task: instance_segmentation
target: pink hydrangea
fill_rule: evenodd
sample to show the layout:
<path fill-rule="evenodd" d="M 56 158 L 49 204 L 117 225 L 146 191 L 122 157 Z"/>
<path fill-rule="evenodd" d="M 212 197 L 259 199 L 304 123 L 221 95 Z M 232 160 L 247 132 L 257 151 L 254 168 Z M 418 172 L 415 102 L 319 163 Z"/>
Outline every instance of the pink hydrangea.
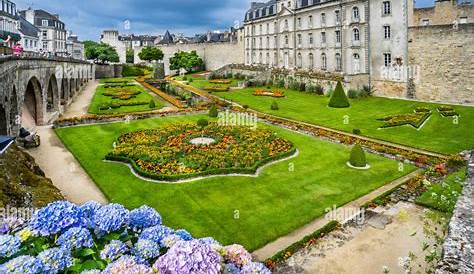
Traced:
<path fill-rule="evenodd" d="M 235 244 L 234 245 L 230 245 L 225 247 L 224 246 L 225 254 L 224 258 L 226 263 L 232 263 L 240 267 L 246 265 L 252 261 L 252 256 L 243 246 Z"/>

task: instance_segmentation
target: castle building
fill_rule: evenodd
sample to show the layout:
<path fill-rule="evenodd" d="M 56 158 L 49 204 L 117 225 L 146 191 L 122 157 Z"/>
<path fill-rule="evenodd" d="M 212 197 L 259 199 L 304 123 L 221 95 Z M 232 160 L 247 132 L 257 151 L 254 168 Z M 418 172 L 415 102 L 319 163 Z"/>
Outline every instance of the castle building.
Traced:
<path fill-rule="evenodd" d="M 377 74 L 381 76 L 383 67 L 389 67 L 395 62 L 402 62 L 407 59 L 407 10 L 406 1 L 366 0 L 272 0 L 265 3 L 253 2 L 245 17 L 245 64 L 250 65 L 264 65 L 272 67 L 292 68 L 336 72 L 346 75 Z"/>

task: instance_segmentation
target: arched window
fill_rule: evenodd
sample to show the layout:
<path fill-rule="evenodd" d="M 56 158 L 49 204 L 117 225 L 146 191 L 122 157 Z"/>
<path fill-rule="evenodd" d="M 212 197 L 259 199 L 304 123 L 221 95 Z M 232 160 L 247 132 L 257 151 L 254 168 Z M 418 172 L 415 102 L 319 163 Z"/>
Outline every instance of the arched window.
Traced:
<path fill-rule="evenodd" d="M 322 70 L 326 70 L 327 68 L 327 58 L 325 53 L 322 53 L 321 56 L 321 68 Z"/>
<path fill-rule="evenodd" d="M 266 60 L 265 64 L 270 65 L 270 54 L 268 53 L 266 53 Z"/>
<path fill-rule="evenodd" d="M 297 66 L 298 68 L 302 68 L 303 64 L 302 66 L 303 59 L 302 61 L 302 54 L 300 53 L 298 53 L 297 58 Z"/>
<path fill-rule="evenodd" d="M 360 18 L 359 8 L 357 7 L 353 7 L 352 12 L 353 17 L 354 21 L 358 21 Z"/>
<path fill-rule="evenodd" d="M 313 69 L 314 67 L 314 57 L 312 53 L 309 53 L 308 60 L 309 58 L 309 69 Z"/>
<path fill-rule="evenodd" d="M 355 28 L 353 30 L 353 40 L 356 41 L 360 41 L 360 33 L 359 29 Z"/>
<path fill-rule="evenodd" d="M 262 53 L 259 53 L 259 63 L 262 64 L 263 60 Z"/>
<path fill-rule="evenodd" d="M 288 46 L 289 42 L 289 39 L 287 35 L 286 34 L 284 38 L 285 40 L 285 46 Z"/>
<path fill-rule="evenodd" d="M 278 57 L 277 52 L 274 52 L 274 54 L 272 64 L 274 66 L 278 65 L 277 64 Z"/>
<path fill-rule="evenodd" d="M 342 62 L 340 53 L 336 53 L 335 57 L 336 61 L 336 71 L 341 71 L 342 69 Z"/>
<path fill-rule="evenodd" d="M 382 4 L 382 14 L 385 15 L 390 15 L 391 13 L 391 2 L 389 1 L 384 1 Z"/>
<path fill-rule="evenodd" d="M 358 53 L 354 53 L 353 56 L 353 72 L 354 74 L 358 74 L 360 71 L 360 57 Z"/>

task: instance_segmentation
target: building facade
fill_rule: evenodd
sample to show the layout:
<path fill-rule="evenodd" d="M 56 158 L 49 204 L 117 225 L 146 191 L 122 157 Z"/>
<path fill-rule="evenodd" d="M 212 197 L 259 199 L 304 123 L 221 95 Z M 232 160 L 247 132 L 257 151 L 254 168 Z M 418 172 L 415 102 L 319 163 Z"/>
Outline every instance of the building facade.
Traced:
<path fill-rule="evenodd" d="M 128 44 L 120 39 L 119 32 L 116 30 L 104 30 L 102 34 L 100 39 L 101 43 L 103 43 L 107 44 L 116 49 L 116 51 L 119 57 L 119 62 L 125 64 L 126 62 L 126 53 L 128 46 Z"/>
<path fill-rule="evenodd" d="M 11 48 L 15 44 L 21 40 L 19 29 L 19 23 L 17 11 L 16 4 L 8 0 L 0 0 L 0 39 L 6 41 L 10 35 L 9 43 L 2 46 Z"/>
<path fill-rule="evenodd" d="M 361 0 L 272 0 L 265 3 L 253 3 L 245 16 L 244 32 L 245 48 L 245 63 L 249 65 L 262 64 L 272 67 L 293 68 L 334 72 L 346 75 L 358 75 L 363 74 L 382 75 L 385 67 L 390 67 L 397 62 L 401 63 L 407 59 L 406 52 L 407 46 L 407 2 L 413 1 Z"/>
<path fill-rule="evenodd" d="M 39 41 L 39 45 L 40 51 L 54 55 L 59 56 L 67 56 L 66 43 L 66 39 L 67 37 L 65 25 L 59 18 L 59 15 L 54 15 L 47 12 L 43 10 L 34 10 L 30 8 L 30 9 L 20 12 L 23 17 L 29 22 L 35 26 L 40 29 Z"/>
<path fill-rule="evenodd" d="M 83 43 L 78 40 L 78 36 L 76 35 L 69 35 L 67 39 L 66 46 L 68 56 L 74 59 L 79 60 L 85 60 L 85 48 Z"/>
<path fill-rule="evenodd" d="M 40 43 L 39 40 L 39 36 L 40 30 L 35 26 L 30 23 L 24 18 L 21 16 L 18 17 L 20 27 L 19 29 L 21 37 L 21 41 L 20 42 L 25 52 L 39 52 L 39 47 Z"/>

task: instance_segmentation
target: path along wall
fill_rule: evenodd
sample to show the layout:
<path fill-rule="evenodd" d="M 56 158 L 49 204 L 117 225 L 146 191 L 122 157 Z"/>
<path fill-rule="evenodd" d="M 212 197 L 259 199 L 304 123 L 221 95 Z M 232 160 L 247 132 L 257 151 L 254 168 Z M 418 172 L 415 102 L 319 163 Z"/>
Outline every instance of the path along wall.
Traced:
<path fill-rule="evenodd" d="M 452 25 L 411 27 L 409 29 L 409 64 L 418 70 L 419 76 L 415 81 L 415 87 L 414 94 L 416 99 L 426 101 L 474 104 L 474 80 L 473 76 L 474 66 L 474 24 L 459 24 L 457 29 Z"/>
<path fill-rule="evenodd" d="M 160 46 L 164 54 L 165 72 L 168 75 L 175 73 L 169 69 L 169 60 L 176 52 L 183 51 L 196 51 L 203 60 L 207 70 L 215 70 L 232 63 L 244 63 L 244 54 L 243 43 L 237 42 L 233 43 L 227 42 L 229 43 L 206 43 L 184 44 L 164 45 Z M 139 63 L 144 62 L 137 56 L 143 47 L 134 47 L 135 59 L 135 63 Z"/>

